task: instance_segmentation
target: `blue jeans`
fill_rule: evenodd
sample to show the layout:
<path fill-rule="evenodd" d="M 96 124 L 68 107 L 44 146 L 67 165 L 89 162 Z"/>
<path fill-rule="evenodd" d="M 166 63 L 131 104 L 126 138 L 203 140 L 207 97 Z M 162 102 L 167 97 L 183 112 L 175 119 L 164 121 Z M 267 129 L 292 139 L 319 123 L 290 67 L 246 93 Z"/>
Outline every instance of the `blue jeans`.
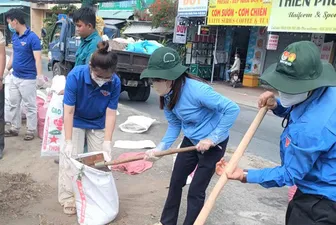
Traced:
<path fill-rule="evenodd" d="M 187 202 L 187 210 L 185 219 L 183 225 L 193 225 L 204 204 L 206 190 L 215 171 L 216 164 L 224 155 L 229 137 L 226 140 L 219 144 L 220 148 L 217 146 L 211 148 L 203 154 L 199 152 L 195 151 L 180 153 L 177 156 L 171 178 L 167 197 L 160 221 L 164 225 L 176 225 L 177 223 L 181 201 L 183 188 L 186 184 L 187 178 L 194 170 L 197 165 L 198 165 L 188 191 Z M 185 136 L 180 148 L 193 146 L 193 143 L 187 138 Z"/>
<path fill-rule="evenodd" d="M 230 76 L 231 70 L 226 70 L 225 75 L 225 79 L 226 81 L 230 81 Z"/>

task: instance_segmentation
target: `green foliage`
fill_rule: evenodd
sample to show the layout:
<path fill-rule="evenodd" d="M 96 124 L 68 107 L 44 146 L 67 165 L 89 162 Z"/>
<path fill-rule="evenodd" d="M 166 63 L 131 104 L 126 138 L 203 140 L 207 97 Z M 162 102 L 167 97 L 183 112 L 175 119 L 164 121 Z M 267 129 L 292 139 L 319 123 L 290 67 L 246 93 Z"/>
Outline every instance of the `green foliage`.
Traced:
<path fill-rule="evenodd" d="M 54 28 L 54 26 L 57 21 L 57 16 L 56 14 L 52 14 L 52 16 L 45 19 L 44 20 L 44 27 L 46 30 L 46 35 L 43 39 L 43 49 L 48 49 L 49 42 L 51 38 L 52 32 Z"/>
<path fill-rule="evenodd" d="M 132 24 L 128 22 L 126 23 L 125 24 L 120 30 L 120 34 L 122 35 L 119 35 L 123 38 L 127 38 L 127 36 L 122 33 L 126 30 L 127 26 L 128 27 Z"/>
<path fill-rule="evenodd" d="M 177 50 L 177 51 L 182 59 L 184 58 L 186 53 L 186 49 L 185 45 L 179 45 L 176 50 Z"/>
<path fill-rule="evenodd" d="M 167 40 L 165 39 L 162 40 L 157 42 L 159 43 L 163 45 L 163 46 L 167 46 Z"/>
<path fill-rule="evenodd" d="M 166 27 L 172 29 L 174 28 L 175 24 L 175 18 L 177 15 L 177 7 L 178 1 L 172 0 L 157 0 L 149 7 L 149 11 L 151 16 L 152 26 L 156 28 L 159 27 Z"/>

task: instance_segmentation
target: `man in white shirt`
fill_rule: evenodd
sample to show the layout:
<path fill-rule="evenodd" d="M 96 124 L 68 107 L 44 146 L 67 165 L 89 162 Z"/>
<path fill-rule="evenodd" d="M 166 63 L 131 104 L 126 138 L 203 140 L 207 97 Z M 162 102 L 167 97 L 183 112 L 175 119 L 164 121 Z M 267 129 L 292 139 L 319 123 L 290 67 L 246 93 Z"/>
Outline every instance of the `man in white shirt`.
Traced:
<path fill-rule="evenodd" d="M 226 75 L 225 77 L 227 82 L 231 81 L 230 80 L 230 73 L 237 71 L 239 74 L 240 69 L 240 65 L 241 61 L 240 62 L 239 54 L 236 53 L 235 55 L 235 59 L 234 63 L 231 68 L 232 69 L 230 69 L 226 71 Z"/>

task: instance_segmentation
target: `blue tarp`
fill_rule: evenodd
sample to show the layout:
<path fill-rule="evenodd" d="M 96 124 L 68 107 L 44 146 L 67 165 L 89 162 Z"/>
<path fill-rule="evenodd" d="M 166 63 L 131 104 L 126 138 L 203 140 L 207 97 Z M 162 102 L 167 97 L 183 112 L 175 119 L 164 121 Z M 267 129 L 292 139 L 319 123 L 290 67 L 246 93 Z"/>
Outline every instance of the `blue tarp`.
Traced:
<path fill-rule="evenodd" d="M 139 41 L 141 42 L 132 43 L 128 44 L 126 50 L 127 51 L 138 53 L 142 53 L 151 55 L 155 50 L 161 47 L 159 44 L 151 43 L 153 42 L 143 41 Z"/>

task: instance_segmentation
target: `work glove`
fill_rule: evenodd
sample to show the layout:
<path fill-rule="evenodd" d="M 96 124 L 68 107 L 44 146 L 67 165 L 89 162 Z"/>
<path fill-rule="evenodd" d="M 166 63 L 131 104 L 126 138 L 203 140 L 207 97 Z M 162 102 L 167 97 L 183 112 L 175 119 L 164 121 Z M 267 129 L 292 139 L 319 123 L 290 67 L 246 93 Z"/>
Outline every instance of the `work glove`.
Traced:
<path fill-rule="evenodd" d="M 64 149 L 64 153 L 67 157 L 71 158 L 70 157 L 77 154 L 74 152 L 74 148 L 71 140 L 67 140 L 65 142 Z"/>
<path fill-rule="evenodd" d="M 209 150 L 210 148 L 215 146 L 212 140 L 208 139 L 204 139 L 200 141 L 196 146 L 197 151 L 199 151 L 203 152 Z"/>
<path fill-rule="evenodd" d="M 111 141 L 104 141 L 103 144 L 103 151 L 108 153 L 109 157 L 111 155 L 112 149 L 112 145 Z"/>
<path fill-rule="evenodd" d="M 36 84 L 38 89 L 48 88 L 47 87 L 48 79 L 47 77 L 43 75 L 38 75 L 40 76 L 37 76 Z"/>
<path fill-rule="evenodd" d="M 144 160 L 152 162 L 154 162 L 160 159 L 162 157 L 157 157 L 155 156 L 155 152 L 159 152 L 161 150 L 159 150 L 155 148 L 156 149 L 147 150 L 145 153 Z"/>

